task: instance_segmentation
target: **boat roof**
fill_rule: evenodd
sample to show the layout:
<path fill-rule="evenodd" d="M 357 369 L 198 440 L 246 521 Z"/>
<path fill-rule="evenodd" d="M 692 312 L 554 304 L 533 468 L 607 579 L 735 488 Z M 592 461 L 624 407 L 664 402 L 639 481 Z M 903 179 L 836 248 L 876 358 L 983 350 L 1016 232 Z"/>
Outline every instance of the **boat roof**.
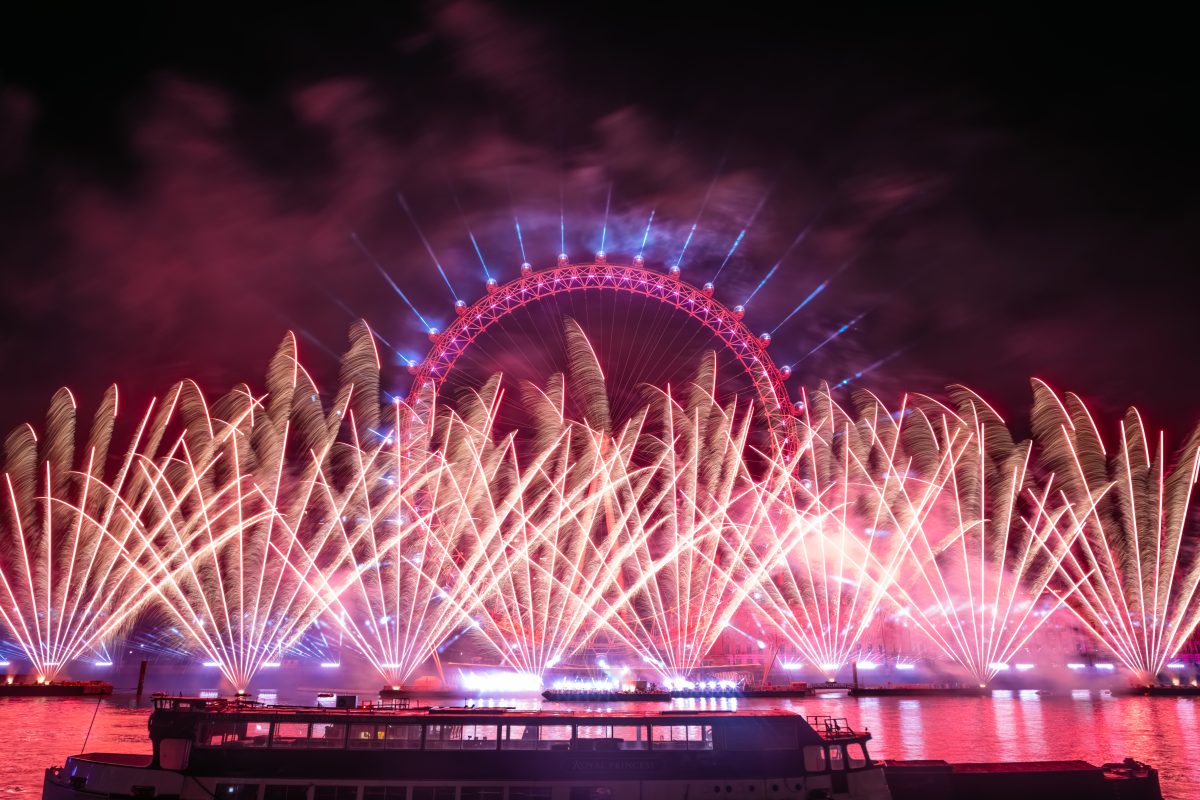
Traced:
<path fill-rule="evenodd" d="M 510 719 L 531 720 L 548 723 L 605 720 L 636 720 L 651 724 L 656 721 L 679 720 L 679 725 L 717 719 L 740 718 L 747 719 L 780 718 L 804 721 L 806 717 L 793 711 L 776 709 L 748 709 L 738 710 L 704 709 L 621 710 L 605 707 L 589 707 L 577 709 L 529 710 L 510 707 L 450 706 L 404 707 L 387 703 L 365 703 L 353 708 L 336 708 L 312 706 L 266 705 L 250 700 L 159 695 L 154 697 L 155 708 L 183 712 L 284 716 L 309 716 L 357 718 L 375 718 L 379 717 L 419 719 L 452 717 L 466 721 Z"/>

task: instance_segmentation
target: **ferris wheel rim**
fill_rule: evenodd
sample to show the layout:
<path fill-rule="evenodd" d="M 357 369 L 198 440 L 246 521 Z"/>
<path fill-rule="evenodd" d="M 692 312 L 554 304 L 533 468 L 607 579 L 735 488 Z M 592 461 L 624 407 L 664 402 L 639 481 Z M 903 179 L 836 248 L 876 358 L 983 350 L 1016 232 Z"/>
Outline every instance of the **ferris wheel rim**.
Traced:
<path fill-rule="evenodd" d="M 688 315 L 721 340 L 751 380 L 767 421 L 775 446 L 784 449 L 793 436 L 792 405 L 784 382 L 786 377 L 767 352 L 770 335 L 755 336 L 742 320 L 744 310 L 739 306 L 731 309 L 713 297 L 712 283 L 698 289 L 682 279 L 676 267 L 665 273 L 646 268 L 639 258 L 631 264 L 613 264 L 600 255 L 594 261 L 572 264 L 560 255 L 557 266 L 536 272 L 528 263 L 522 265 L 520 276 L 503 284 L 489 279 L 486 293 L 473 303 L 457 302 L 456 317 L 446 330 L 429 329 L 432 347 L 421 362 L 408 365 L 414 379 L 407 400 L 415 408 L 430 389 L 435 396 L 461 356 L 489 328 L 517 310 L 555 295 L 587 291 L 611 291 L 654 299 Z"/>

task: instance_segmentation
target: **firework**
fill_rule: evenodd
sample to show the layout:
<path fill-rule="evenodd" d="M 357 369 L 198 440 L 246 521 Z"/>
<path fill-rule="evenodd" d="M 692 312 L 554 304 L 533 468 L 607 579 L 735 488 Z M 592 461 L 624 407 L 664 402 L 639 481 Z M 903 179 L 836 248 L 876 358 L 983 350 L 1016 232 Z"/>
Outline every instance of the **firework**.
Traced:
<path fill-rule="evenodd" d="M 141 577 L 123 557 L 125 541 L 107 534 L 119 506 L 116 498 L 139 483 L 133 467 L 141 447 L 157 438 L 162 426 L 144 418 L 111 484 L 102 483 L 118 407 L 116 387 L 104 394 L 82 453 L 76 454 L 77 409 L 74 397 L 64 388 L 52 400 L 41 440 L 28 424 L 13 431 L 6 439 L 3 510 L 0 520 L 0 617 L 41 680 L 52 680 L 71 660 L 92 649 L 100 649 L 136 612 L 144 600 Z"/>
<path fill-rule="evenodd" d="M 470 559 L 457 545 L 453 524 L 469 517 L 459 485 L 441 454 L 427 449 L 427 437 L 410 438 L 401 446 L 399 432 L 423 429 L 402 417 L 413 412 L 396 402 L 392 427 L 374 431 L 375 444 L 366 447 L 356 435 L 343 469 L 351 477 L 339 488 L 324 480 L 315 500 L 323 515 L 334 521 L 333 528 L 343 554 L 336 560 L 344 567 L 330 579 L 320 570 L 308 575 L 308 582 L 329 604 L 329 616 L 390 686 L 402 686 L 448 637 L 468 623 L 477 593 L 468 564 L 480 562 L 479 548 Z"/>
<path fill-rule="evenodd" d="M 1151 681 L 1200 622 L 1200 553 L 1186 542 L 1192 488 L 1200 472 L 1200 428 L 1169 465 L 1161 436 L 1155 447 L 1134 410 L 1125 417 L 1118 448 L 1109 454 L 1082 402 L 1035 383 L 1034 442 L 1015 442 L 1001 418 L 974 393 L 954 387 L 947 403 L 915 395 L 893 410 L 861 391 L 843 409 L 827 385 L 805 395 L 786 426 L 792 438 L 768 453 L 755 450 L 750 433 L 763 409 L 717 395 L 716 357 L 704 358 L 693 381 L 682 387 L 646 387 L 644 404 L 626 418 L 615 419 L 599 358 L 578 325 L 567 319 L 567 370 L 519 390 L 529 426 L 503 434 L 496 424 L 505 393 L 498 375 L 448 405 L 430 388 L 412 405 L 380 402 L 380 366 L 369 328 L 355 325 L 333 399 L 327 406 L 287 336 L 271 364 L 263 396 L 243 386 L 211 403 L 191 381 L 178 384 L 144 416 L 114 474 L 104 475 L 116 414 L 116 389 L 105 395 L 82 453 L 75 453 L 75 401 L 65 389 L 54 396 L 42 438 L 26 425 L 6 439 L 0 546 L 0 619 L 39 677 L 50 680 L 71 659 L 97 651 L 144 612 L 162 615 L 241 691 L 264 664 L 277 661 L 318 621 L 337 628 L 390 685 L 403 685 L 454 638 L 492 652 L 499 663 L 535 681 L 597 640 L 623 647 L 667 681 L 685 680 L 699 669 L 722 634 L 747 618 L 831 679 L 855 655 L 882 612 L 898 614 L 982 686 L 1008 665 L 1047 617 L 1041 597 L 1066 606 L 1143 681 Z"/>
<path fill-rule="evenodd" d="M 1200 552 L 1187 539 L 1191 495 L 1200 470 L 1200 428 L 1195 429 L 1169 466 L 1163 436 L 1149 437 L 1137 409 L 1130 409 L 1122 422 L 1118 445 L 1109 453 L 1084 402 L 1069 392 L 1061 399 L 1041 381 L 1034 381 L 1033 431 L 1043 446 L 1043 460 L 1056 474 L 1070 517 L 1081 532 L 1077 545 L 1061 565 L 1062 586 L 1052 587 L 1087 628 L 1143 683 L 1151 683 L 1200 623 L 1197 589 L 1200 584 Z"/>
<path fill-rule="evenodd" d="M 369 332 L 363 327 L 354 331 L 352 347 L 343 363 L 343 383 L 330 411 L 324 409 L 316 386 L 295 359 L 295 339 L 287 336 L 271 364 L 265 402 L 243 386 L 210 405 L 193 384 L 180 384 L 171 395 L 170 412 L 182 431 L 162 455 L 139 460 L 146 490 L 125 501 L 115 537 L 137 544 L 124 550 L 124 559 L 135 566 L 149 591 L 236 690 L 243 691 L 259 668 L 279 658 L 325 609 L 322 595 L 311 590 L 314 574 L 337 571 L 344 553 L 333 533 L 340 521 L 331 515 L 313 514 L 313 497 L 337 464 L 336 435 L 345 424 L 354 425 L 354 408 L 367 427 L 378 422 L 377 368 Z M 362 399 L 354 403 L 356 387 Z"/>
<path fill-rule="evenodd" d="M 641 417 L 640 457 L 650 465 L 639 471 L 627 462 L 622 464 L 620 491 L 614 492 L 616 518 L 627 546 L 622 565 L 621 613 L 607 616 L 610 627 L 647 663 L 653 665 L 665 681 L 687 679 L 706 656 L 745 600 L 749 561 L 756 542 L 754 532 L 765 523 L 771 509 L 770 490 L 755 480 L 745 457 L 752 415 L 734 402 L 723 408 L 715 396 L 715 360 L 707 357 L 682 403 L 668 391 L 656 392 L 648 422 Z"/>
<path fill-rule="evenodd" d="M 930 400 L 919 412 L 923 442 L 915 446 L 918 451 L 956 453 L 952 470 L 939 495 L 935 514 L 924 521 L 920 535 L 911 538 L 903 566 L 905 575 L 892 591 L 901 611 L 949 658 L 963 667 L 981 685 L 987 685 L 1049 617 L 1034 610 L 1079 530 L 1053 501 L 1053 479 L 1038 486 L 1030 471 L 1031 443 L 1015 443 L 1000 417 L 976 395 L 958 386 L 951 390 L 954 408 Z"/>
<path fill-rule="evenodd" d="M 869 394 L 860 395 L 857 416 L 844 410 L 833 400 L 827 385 L 804 399 L 800 428 L 804 437 L 792 462 L 772 462 L 770 474 L 778 486 L 769 493 L 771 511 L 752 534 L 759 545 L 748 550 L 753 589 L 747 604 L 757 617 L 774 627 L 784 642 L 833 680 L 838 670 L 851 659 L 879 609 L 888 598 L 914 539 L 921 537 L 952 470 L 961 448 L 922 448 L 926 420 L 903 409 L 894 415 Z"/>

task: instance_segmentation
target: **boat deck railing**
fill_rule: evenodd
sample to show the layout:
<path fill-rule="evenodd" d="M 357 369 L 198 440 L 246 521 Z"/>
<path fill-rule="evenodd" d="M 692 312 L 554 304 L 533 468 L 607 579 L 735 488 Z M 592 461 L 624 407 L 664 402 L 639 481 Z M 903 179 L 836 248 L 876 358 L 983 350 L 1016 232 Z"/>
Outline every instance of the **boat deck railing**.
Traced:
<path fill-rule="evenodd" d="M 861 737 L 866 733 L 857 731 L 850 726 L 846 718 L 837 718 L 825 715 L 807 715 L 806 720 L 809 724 L 823 739 L 830 740 L 852 739 Z"/>

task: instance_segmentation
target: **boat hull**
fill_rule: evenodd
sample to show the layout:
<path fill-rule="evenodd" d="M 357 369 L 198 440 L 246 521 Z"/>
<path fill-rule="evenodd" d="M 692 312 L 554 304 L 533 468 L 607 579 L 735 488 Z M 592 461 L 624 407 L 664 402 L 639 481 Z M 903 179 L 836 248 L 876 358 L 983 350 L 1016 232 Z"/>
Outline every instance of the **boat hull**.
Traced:
<path fill-rule="evenodd" d="M 985 687 L 946 687 L 916 686 L 914 687 L 856 687 L 848 690 L 848 695 L 852 697 L 877 697 L 884 696 L 907 697 L 975 697 L 990 696 L 992 690 Z"/>
<path fill-rule="evenodd" d="M 113 687 L 111 683 L 100 681 L 71 681 L 63 682 L 36 684 L 38 683 L 0 683 L 0 698 L 33 697 L 61 697 L 104 696 L 113 694 Z"/>
<path fill-rule="evenodd" d="M 893 800 L 1030 800 L 1063 800 L 1067 798 L 1088 798 L 1092 800 L 1161 800 L 1162 796 L 1157 770 L 1128 758 L 1123 764 L 1109 764 L 1099 767 L 1083 761 L 1057 761 L 990 763 L 948 763 L 944 761 L 886 761 L 882 763 Z"/>
<path fill-rule="evenodd" d="M 1170 697 L 1200 697 L 1200 687 L 1190 686 L 1161 686 L 1139 687 L 1129 687 L 1111 690 L 1114 695 L 1125 696 Z"/>
<path fill-rule="evenodd" d="M 563 702 L 668 702 L 672 699 L 672 692 L 666 691 L 601 691 L 547 690 L 542 693 L 542 697 L 548 701 Z"/>

